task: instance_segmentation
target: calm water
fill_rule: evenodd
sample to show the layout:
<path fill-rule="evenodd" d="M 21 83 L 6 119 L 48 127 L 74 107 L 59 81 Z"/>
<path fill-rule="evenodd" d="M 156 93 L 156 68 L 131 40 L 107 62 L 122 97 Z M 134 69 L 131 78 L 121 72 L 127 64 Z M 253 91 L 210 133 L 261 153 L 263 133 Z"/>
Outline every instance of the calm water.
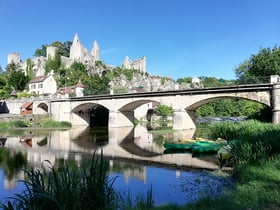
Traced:
<path fill-rule="evenodd" d="M 203 196 L 208 195 L 217 196 L 226 188 L 230 186 L 230 180 L 223 178 L 212 176 L 207 169 L 213 170 L 218 168 L 218 161 L 214 156 L 198 157 L 192 157 L 192 154 L 185 153 L 181 154 L 164 154 L 163 141 L 167 139 L 170 141 L 177 141 L 180 139 L 191 139 L 195 133 L 195 130 L 183 131 L 172 133 L 155 134 L 148 130 L 143 126 L 138 126 L 134 128 L 94 129 L 82 127 L 76 127 L 69 130 L 60 131 L 36 130 L 18 130 L 1 134 L 0 144 L 10 151 L 10 155 L 9 160 L 0 159 L 0 199 L 21 192 L 24 186 L 16 181 L 25 178 L 22 171 L 16 172 L 13 166 L 18 160 L 14 160 L 12 155 L 19 151 L 26 155 L 27 162 L 34 167 L 40 168 L 41 164 L 44 160 L 48 160 L 53 163 L 63 160 L 75 160 L 78 165 L 85 155 L 89 155 L 95 152 L 100 153 L 102 148 L 104 156 L 108 157 L 110 165 L 110 178 L 118 177 L 114 185 L 115 189 L 122 193 L 132 192 L 134 196 L 143 195 L 143 197 L 152 186 L 154 200 L 156 205 L 161 205 L 167 203 L 176 203 L 180 205 L 194 201 Z"/>

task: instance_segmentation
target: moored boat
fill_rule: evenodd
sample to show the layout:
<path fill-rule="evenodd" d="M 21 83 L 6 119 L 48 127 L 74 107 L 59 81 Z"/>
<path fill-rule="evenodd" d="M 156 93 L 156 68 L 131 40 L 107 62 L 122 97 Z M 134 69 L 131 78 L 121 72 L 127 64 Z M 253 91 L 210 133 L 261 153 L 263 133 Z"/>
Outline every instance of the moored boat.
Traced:
<path fill-rule="evenodd" d="M 176 153 L 184 151 L 190 151 L 194 154 L 205 153 L 211 154 L 209 153 L 217 153 L 220 148 L 224 145 L 225 145 L 225 142 L 218 142 L 210 140 L 208 141 L 194 141 L 183 143 L 182 142 L 178 143 L 174 142 L 175 143 L 164 143 L 164 145 L 163 145 L 165 149 L 168 149 L 168 153 L 170 154 L 172 150 Z"/>

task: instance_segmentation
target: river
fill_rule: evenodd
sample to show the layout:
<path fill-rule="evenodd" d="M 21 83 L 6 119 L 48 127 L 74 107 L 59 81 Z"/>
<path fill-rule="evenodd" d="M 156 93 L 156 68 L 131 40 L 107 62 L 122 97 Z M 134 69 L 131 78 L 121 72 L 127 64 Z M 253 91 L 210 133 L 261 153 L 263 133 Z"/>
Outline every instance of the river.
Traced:
<path fill-rule="evenodd" d="M 138 125 L 134 128 L 103 128 L 75 127 L 68 130 L 42 130 L 38 129 L 26 130 L 18 130 L 2 132 L 0 142 L 3 147 L 11 151 L 11 155 L 19 151 L 26 156 L 28 164 L 36 168 L 40 168 L 43 161 L 48 160 L 52 163 L 62 160 L 74 159 L 78 165 L 86 155 L 91 155 L 95 152 L 98 154 L 103 153 L 110 163 L 109 176 L 111 178 L 117 177 L 114 186 L 117 191 L 123 193 L 132 192 L 135 197 L 141 195 L 145 196 L 148 190 L 152 189 L 155 205 L 161 205 L 169 203 L 181 205 L 192 202 L 203 196 L 217 196 L 223 193 L 223 191 L 231 185 L 229 178 L 223 178 L 212 175 L 211 171 L 219 168 L 217 160 L 215 156 L 193 157 L 191 153 L 171 154 L 164 154 L 163 141 L 167 140 L 172 141 L 177 141 L 180 139 L 191 139 L 195 134 L 195 130 L 178 131 L 173 133 L 167 132 L 158 132 L 154 133 L 145 126 Z M 6 197 L 22 191 L 23 185 L 16 181 L 24 179 L 24 174 L 22 170 L 15 171 L 11 163 L 5 165 L 0 159 L 0 197 L 1 201 Z"/>

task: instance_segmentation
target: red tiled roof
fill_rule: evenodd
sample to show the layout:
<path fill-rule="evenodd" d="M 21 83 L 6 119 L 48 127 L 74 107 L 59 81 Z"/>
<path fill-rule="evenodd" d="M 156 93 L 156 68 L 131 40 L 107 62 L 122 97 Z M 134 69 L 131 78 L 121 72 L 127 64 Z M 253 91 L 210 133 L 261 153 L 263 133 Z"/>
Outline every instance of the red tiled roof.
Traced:
<path fill-rule="evenodd" d="M 31 101 L 27 102 L 26 102 L 19 108 L 24 109 L 28 108 L 33 105 L 33 102 Z"/>
<path fill-rule="evenodd" d="M 76 87 L 80 87 L 83 88 L 84 86 L 81 81 L 80 79 L 76 85 Z"/>

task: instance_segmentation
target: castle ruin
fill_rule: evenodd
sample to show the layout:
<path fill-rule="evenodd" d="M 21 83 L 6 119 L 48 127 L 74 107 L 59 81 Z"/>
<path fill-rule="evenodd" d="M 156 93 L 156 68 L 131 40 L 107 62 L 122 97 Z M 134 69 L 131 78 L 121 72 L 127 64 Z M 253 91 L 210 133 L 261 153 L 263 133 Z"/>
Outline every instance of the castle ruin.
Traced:
<path fill-rule="evenodd" d="M 145 56 L 139 59 L 134 60 L 130 60 L 128 56 L 126 56 L 124 61 L 123 64 L 124 68 L 129 69 L 134 69 L 139 70 L 145 73 L 146 73 L 146 58 Z"/>
<path fill-rule="evenodd" d="M 96 40 L 93 42 L 93 46 L 90 52 L 82 45 L 80 41 L 77 33 L 76 33 L 73 40 L 72 45 L 70 49 L 70 56 L 68 57 L 61 56 L 61 62 L 64 63 L 66 68 L 69 68 L 75 61 L 80 62 L 88 66 L 94 66 L 96 61 L 100 61 L 100 50 Z M 32 63 L 32 68 L 36 76 L 41 76 L 45 75 L 45 66 L 47 59 L 54 59 L 57 48 L 53 46 L 48 46 L 46 52 L 46 57 L 41 56 L 30 59 Z M 127 55 L 122 65 L 127 69 L 132 69 L 139 70 L 146 73 L 146 57 L 141 58 L 136 60 L 130 60 Z M 7 64 L 15 63 L 20 65 L 21 69 L 26 73 L 27 61 L 21 61 L 19 53 L 8 53 L 8 60 Z"/>

